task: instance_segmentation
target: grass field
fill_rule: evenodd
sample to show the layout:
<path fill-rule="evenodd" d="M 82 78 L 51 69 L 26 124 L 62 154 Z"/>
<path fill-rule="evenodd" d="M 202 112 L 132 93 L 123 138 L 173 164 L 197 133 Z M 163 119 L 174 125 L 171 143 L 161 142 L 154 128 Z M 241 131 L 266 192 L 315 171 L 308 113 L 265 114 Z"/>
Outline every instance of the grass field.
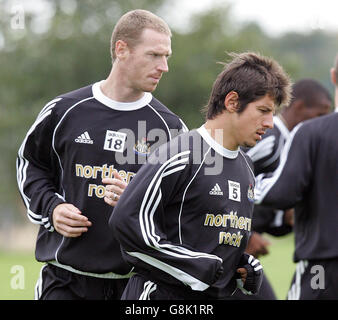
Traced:
<path fill-rule="evenodd" d="M 294 237 L 293 233 L 287 236 L 279 237 L 273 237 L 265 235 L 270 241 L 271 245 L 269 248 L 269 254 L 265 256 L 259 258 L 264 268 L 264 271 L 271 283 L 278 299 L 281 300 L 285 300 L 295 269 L 296 264 L 292 261 L 294 249 Z"/>
<path fill-rule="evenodd" d="M 34 298 L 34 289 L 42 264 L 35 261 L 33 252 L 8 252 L 0 251 L 0 300 L 30 300 Z M 283 300 L 285 299 L 295 267 L 292 261 L 293 247 L 293 234 L 287 236 L 278 238 L 274 237 L 268 237 L 271 242 L 270 251 L 269 255 L 260 258 L 265 271 L 276 293 L 278 299 Z"/>
<path fill-rule="evenodd" d="M 34 290 L 35 284 L 39 276 L 40 269 L 43 265 L 35 261 L 33 252 L 6 252 L 0 251 L 0 300 L 29 300 L 34 299 Z"/>

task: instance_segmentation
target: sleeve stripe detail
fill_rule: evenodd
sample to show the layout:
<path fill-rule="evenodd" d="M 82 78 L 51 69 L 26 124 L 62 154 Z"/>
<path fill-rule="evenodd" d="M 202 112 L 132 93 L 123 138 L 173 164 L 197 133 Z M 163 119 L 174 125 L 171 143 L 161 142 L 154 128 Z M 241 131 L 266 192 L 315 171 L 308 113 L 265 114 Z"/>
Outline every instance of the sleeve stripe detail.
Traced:
<path fill-rule="evenodd" d="M 17 179 L 19 190 L 21 194 L 28 211 L 26 212 L 29 214 L 33 214 L 31 218 L 41 218 L 43 215 L 38 215 L 34 213 L 29 209 L 30 203 L 30 199 L 24 192 L 24 185 L 26 181 L 27 175 L 27 169 L 29 162 L 24 156 L 24 151 L 27 140 L 30 135 L 41 122 L 47 117 L 51 114 L 52 110 L 51 109 L 56 105 L 54 103 L 43 113 L 38 117 L 26 135 L 23 142 L 20 147 L 18 152 L 17 167 Z"/>
<path fill-rule="evenodd" d="M 32 219 L 29 219 L 34 223 L 38 223 L 33 219 L 38 219 L 42 217 L 42 215 L 38 215 L 33 212 L 29 209 L 30 203 L 30 199 L 24 192 L 24 184 L 26 180 L 27 176 L 27 169 L 29 162 L 24 156 L 24 151 L 27 140 L 29 136 L 42 121 L 51 114 L 52 110 L 55 106 L 57 101 L 58 102 L 63 98 L 59 98 L 51 101 L 46 104 L 39 114 L 36 120 L 31 127 L 27 133 L 22 144 L 19 149 L 18 155 L 17 166 L 17 179 L 19 190 L 21 194 L 27 208 L 27 214 L 30 215 Z"/>
<path fill-rule="evenodd" d="M 180 166 L 173 169 L 165 172 L 166 173 L 163 173 L 162 177 L 165 177 L 174 173 L 178 171 L 181 171 L 187 166 L 185 165 L 181 166 Z"/>
<path fill-rule="evenodd" d="M 177 268 L 171 266 L 159 260 L 141 253 L 137 252 L 127 252 L 128 254 L 137 258 L 169 274 L 179 280 L 188 285 L 194 290 L 199 291 L 203 291 L 205 290 L 210 286 L 181 270 Z"/>
<path fill-rule="evenodd" d="M 264 139 L 246 152 L 253 162 L 255 162 L 271 154 L 272 153 L 275 141 L 275 136 L 272 135 Z"/>
<path fill-rule="evenodd" d="M 40 112 L 38 116 L 39 118 L 44 113 L 54 107 L 56 103 L 60 101 L 63 98 L 58 98 L 53 100 L 52 100 L 46 104 Z M 52 105 L 53 103 L 53 107 Z"/>
<path fill-rule="evenodd" d="M 181 121 L 182 127 L 183 132 L 188 132 L 189 130 L 185 123 L 184 123 L 182 119 L 179 118 L 180 123 Z"/>
<path fill-rule="evenodd" d="M 164 119 L 158 112 L 156 109 L 149 104 L 148 105 L 158 116 L 163 122 L 168 132 L 169 138 L 170 141 L 172 138 L 169 127 L 168 126 L 168 125 Z"/>
<path fill-rule="evenodd" d="M 55 106 L 62 98 L 59 98 L 49 101 L 40 112 L 37 117 L 37 118 L 27 133 L 19 149 L 18 154 L 18 158 L 16 162 L 17 172 L 17 181 L 20 193 L 27 209 L 27 215 L 29 219 L 32 223 L 37 224 L 44 225 L 50 232 L 54 229 L 46 217 L 47 221 L 42 219 L 43 215 L 33 212 L 30 208 L 30 204 L 31 200 L 24 192 L 24 186 L 26 182 L 27 178 L 27 170 L 29 165 L 29 161 L 24 157 L 24 152 L 28 138 L 34 131 L 39 124 L 44 121 L 47 117 L 51 115 L 52 110 Z M 74 107 L 80 103 L 93 98 L 94 97 L 89 97 L 78 102 L 68 109 L 58 124 L 62 121 L 65 115 Z M 52 147 L 58 158 L 63 175 L 63 170 L 61 164 L 60 158 L 56 152 L 54 146 L 55 132 L 58 126 L 54 130 L 53 136 Z M 62 196 L 56 193 L 58 197 L 65 201 L 64 195 Z"/>
<path fill-rule="evenodd" d="M 295 127 L 291 133 L 289 138 L 286 142 L 280 157 L 280 161 L 279 165 L 274 172 L 272 176 L 268 178 L 264 178 L 265 174 L 261 174 L 256 177 L 255 198 L 255 203 L 260 204 L 279 178 L 285 166 L 288 155 L 294 138 L 299 129 L 303 123 L 301 122 Z"/>
<path fill-rule="evenodd" d="M 182 161 L 176 159 L 180 157 L 188 161 L 189 150 L 176 155 L 163 164 L 159 169 L 152 180 L 147 189 L 140 208 L 139 217 L 140 226 L 143 238 L 146 245 L 161 252 L 161 253 L 182 259 L 197 259 L 201 258 L 214 259 L 218 260 L 222 263 L 222 259 L 214 255 L 207 254 L 202 252 L 198 252 L 192 251 L 186 248 L 170 244 L 159 244 L 160 236 L 156 234 L 154 222 L 154 215 L 162 196 L 160 186 L 163 176 L 167 173 L 166 171 L 169 166 L 171 167 L 178 163 L 182 163 Z M 182 271 L 146 255 L 138 253 L 134 253 L 135 256 L 139 255 L 138 257 L 144 261 L 157 267 L 169 273 L 182 282 L 188 283 L 193 288 L 197 288 L 200 286 L 194 283 L 197 281 L 200 285 L 201 282 L 190 276 L 188 276 L 195 280 L 186 280 L 186 274 L 182 275 Z M 202 287 L 205 289 L 205 283 Z M 153 261 L 157 261 L 155 265 Z M 181 166 L 183 171 L 183 166 Z"/>
<path fill-rule="evenodd" d="M 182 240 L 181 223 L 181 218 L 183 206 L 185 200 L 185 196 L 188 189 L 190 185 L 195 178 L 198 173 L 200 170 L 202 166 L 205 161 L 207 154 L 210 152 L 211 148 L 210 146 L 209 148 L 205 154 L 201 163 L 199 167 L 196 171 L 196 172 L 188 184 L 183 194 L 180 208 L 179 217 L 179 236 L 180 244 L 182 244 Z"/>
<path fill-rule="evenodd" d="M 257 271 L 263 269 L 262 265 L 258 265 L 260 266 L 255 267 L 254 270 L 255 271 Z"/>
<path fill-rule="evenodd" d="M 277 150 L 275 152 L 272 157 L 266 160 L 262 165 L 264 168 L 268 166 L 278 159 L 279 158 L 285 143 L 285 137 L 281 134 L 279 139 L 278 146 Z"/>
<path fill-rule="evenodd" d="M 148 237 L 151 239 L 153 238 L 149 236 L 149 227 L 145 229 L 143 224 L 149 225 L 149 220 L 145 218 L 143 222 L 143 214 L 147 218 L 147 213 L 159 188 L 162 178 L 161 176 L 170 164 L 173 166 L 177 163 L 176 159 L 181 157 L 185 157 L 185 160 L 188 161 L 188 156 L 190 153 L 190 151 L 186 151 L 181 153 L 177 154 L 163 164 L 159 169 L 152 180 L 146 191 L 144 198 L 142 202 L 140 211 L 139 216 L 140 225 L 143 237 L 147 245 L 150 246 L 150 243 Z M 151 193 L 152 188 L 155 183 L 154 191 Z M 156 245 L 156 241 L 153 241 L 153 245 Z"/>
<path fill-rule="evenodd" d="M 156 284 L 150 281 L 146 281 L 144 284 L 144 290 L 140 296 L 138 300 L 150 300 L 150 294 L 154 291 L 156 290 L 157 286 Z"/>

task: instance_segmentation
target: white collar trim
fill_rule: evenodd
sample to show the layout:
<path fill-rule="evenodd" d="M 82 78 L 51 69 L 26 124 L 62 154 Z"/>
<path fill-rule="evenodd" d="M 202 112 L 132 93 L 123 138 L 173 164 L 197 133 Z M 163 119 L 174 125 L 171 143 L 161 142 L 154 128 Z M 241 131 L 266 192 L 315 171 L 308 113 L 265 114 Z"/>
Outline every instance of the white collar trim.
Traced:
<path fill-rule="evenodd" d="M 151 102 L 152 98 L 152 94 L 148 92 L 145 92 L 142 98 L 136 101 L 132 102 L 121 102 L 113 100 L 104 95 L 100 87 L 104 80 L 103 80 L 93 84 L 92 89 L 93 94 L 94 98 L 106 106 L 116 110 L 123 111 L 130 111 L 139 109 L 147 105 Z"/>
<path fill-rule="evenodd" d="M 225 148 L 217 142 L 212 138 L 209 132 L 211 130 L 207 130 L 203 124 L 201 127 L 197 129 L 197 131 L 208 144 L 218 153 L 222 156 L 230 159 L 234 159 L 237 158 L 239 152 L 239 148 L 236 150 L 230 150 Z"/>

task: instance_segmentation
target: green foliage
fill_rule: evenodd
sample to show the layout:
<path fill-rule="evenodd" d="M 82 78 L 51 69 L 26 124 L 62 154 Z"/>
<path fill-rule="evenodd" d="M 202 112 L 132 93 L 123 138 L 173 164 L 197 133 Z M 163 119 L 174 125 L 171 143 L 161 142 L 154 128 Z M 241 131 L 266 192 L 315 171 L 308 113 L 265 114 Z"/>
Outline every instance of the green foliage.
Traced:
<path fill-rule="evenodd" d="M 11 29 L 11 0 L 2 0 L 0 4 L 0 143 L 2 154 L 0 161 L 0 171 L 2 183 L 0 189 L 0 203 L 8 207 L 13 207 L 18 211 L 19 196 L 17 190 L 15 172 L 15 159 L 17 151 L 28 129 L 43 106 L 56 96 L 105 78 L 111 70 L 110 39 L 114 24 L 121 15 L 130 9 L 139 8 L 149 9 L 154 12 L 162 12 L 167 0 L 94 0 L 72 0 L 64 1 L 48 0 L 46 10 L 50 17 L 43 23 L 38 20 L 39 16 L 29 11 L 25 12 L 25 28 L 21 30 Z M 187 31 L 175 31 L 174 24 L 172 43 L 173 55 L 169 62 L 170 72 L 164 76 L 154 95 L 180 116 L 191 129 L 200 126 L 205 119 L 200 110 L 208 101 L 210 91 L 215 78 L 222 68 L 217 62 L 227 60 L 226 52 L 254 51 L 274 57 L 283 65 L 294 81 L 304 77 L 316 78 L 330 89 L 328 71 L 338 50 L 338 35 L 321 32 L 314 32 L 307 34 L 290 33 L 279 37 L 270 37 L 255 23 L 240 25 L 231 18 L 231 7 L 225 5 L 195 15 L 191 20 L 191 24 Z M 1 49 L 1 39 L 4 39 L 4 45 Z"/>

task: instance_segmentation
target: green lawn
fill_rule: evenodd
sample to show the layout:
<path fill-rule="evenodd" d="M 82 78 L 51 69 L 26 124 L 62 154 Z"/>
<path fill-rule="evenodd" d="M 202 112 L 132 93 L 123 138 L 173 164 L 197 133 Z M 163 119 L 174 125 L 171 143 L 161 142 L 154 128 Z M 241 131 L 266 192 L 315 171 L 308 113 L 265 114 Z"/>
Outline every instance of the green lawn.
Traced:
<path fill-rule="evenodd" d="M 259 258 L 264 268 L 264 271 L 271 283 L 278 299 L 281 300 L 285 300 L 292 278 L 293 274 L 295 270 L 295 265 L 292 260 L 294 249 L 294 238 L 293 234 L 281 237 L 274 237 L 263 235 L 270 240 L 271 244 L 269 247 L 269 254 L 265 256 Z"/>
<path fill-rule="evenodd" d="M 33 252 L 24 253 L 16 252 L 6 252 L 0 251 L 0 300 L 29 300 L 34 298 L 34 289 L 42 264 L 35 261 Z M 284 300 L 286 296 L 295 267 L 292 261 L 293 247 L 293 235 L 289 235 L 282 237 L 268 237 L 271 242 L 270 250 L 270 254 L 260 259 L 266 273 L 276 293 L 278 299 Z"/>
<path fill-rule="evenodd" d="M 29 300 L 34 299 L 34 289 L 36 281 L 37 281 L 42 264 L 35 261 L 33 252 L 29 253 L 17 252 L 6 252 L 0 251 L 0 300 Z"/>

